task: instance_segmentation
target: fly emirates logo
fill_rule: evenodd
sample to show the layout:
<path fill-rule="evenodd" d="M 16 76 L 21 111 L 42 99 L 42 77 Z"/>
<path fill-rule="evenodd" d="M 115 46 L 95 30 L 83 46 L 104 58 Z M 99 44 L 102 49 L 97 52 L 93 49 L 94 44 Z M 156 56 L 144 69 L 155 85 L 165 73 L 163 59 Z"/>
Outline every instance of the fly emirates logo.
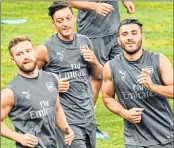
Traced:
<path fill-rule="evenodd" d="M 60 74 L 59 75 L 60 78 L 64 77 L 65 78 L 74 78 L 84 76 L 86 75 L 86 71 L 83 67 L 82 69 L 80 64 L 71 64 L 71 71 Z"/>
<path fill-rule="evenodd" d="M 122 92 L 123 97 L 125 100 L 130 99 L 144 99 L 150 97 L 156 96 L 157 94 L 148 90 L 142 85 L 133 85 L 132 87 L 133 91 L 130 93 L 126 92 Z"/>
<path fill-rule="evenodd" d="M 40 101 L 39 104 L 40 105 L 42 109 L 37 111 L 30 111 L 30 115 L 31 119 L 40 118 L 47 115 L 52 114 L 53 114 L 54 110 L 53 107 L 50 107 L 49 102 L 50 101 Z"/>

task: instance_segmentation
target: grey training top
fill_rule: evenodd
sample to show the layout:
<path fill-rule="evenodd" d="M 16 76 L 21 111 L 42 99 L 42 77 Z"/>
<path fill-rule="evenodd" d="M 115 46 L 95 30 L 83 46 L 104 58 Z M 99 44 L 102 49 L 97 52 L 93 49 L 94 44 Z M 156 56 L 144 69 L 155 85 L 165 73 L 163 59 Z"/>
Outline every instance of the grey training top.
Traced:
<path fill-rule="evenodd" d="M 173 122 L 174 120 L 173 116 L 172 111 L 169 104 L 168 99 L 155 93 L 148 90 L 142 85 L 137 82 L 137 77 L 140 73 L 143 68 L 147 68 L 151 75 L 152 82 L 156 84 L 164 85 L 160 74 L 159 61 L 159 54 L 155 54 L 155 53 L 144 50 L 141 58 L 136 61 L 128 61 L 124 58 L 123 53 L 117 56 L 112 60 L 109 63 L 112 75 L 113 82 L 115 87 L 115 90 L 120 102 L 126 109 L 130 109 L 134 107 L 144 108 L 142 115 L 142 119 L 140 123 L 136 124 L 131 123 L 124 119 L 124 130 L 125 144 L 145 146 L 159 144 L 164 144 L 173 141 L 174 131 L 174 126 Z"/>
<path fill-rule="evenodd" d="M 120 17 L 118 5 L 118 1 L 99 1 L 100 3 L 104 2 L 105 3 L 111 4 L 115 10 L 110 13 L 106 16 L 102 16 L 97 13 L 94 11 L 82 10 L 78 10 L 77 28 L 78 33 L 81 34 L 85 35 L 90 38 L 97 38 L 112 35 L 117 32 L 119 24 L 120 24 Z"/>
<path fill-rule="evenodd" d="M 44 43 L 48 50 L 49 59 L 48 64 L 44 65 L 43 70 L 48 71 L 55 73 L 61 78 L 69 78 L 70 85 L 69 90 L 65 93 L 60 93 L 60 101 L 66 115 L 67 120 L 69 124 L 80 123 L 84 123 L 93 119 L 94 119 L 94 113 L 92 97 L 92 92 L 91 88 L 88 63 L 83 59 L 80 49 L 80 45 L 84 45 L 87 44 L 91 50 L 92 46 L 90 40 L 85 36 L 77 34 L 74 34 L 74 38 L 73 41 L 67 42 L 63 41 L 59 39 L 58 34 L 54 34 L 51 38 Z"/>
<path fill-rule="evenodd" d="M 38 77 L 34 78 L 26 78 L 18 74 L 14 79 L 9 85 L 8 88 L 10 88 L 13 92 L 15 100 L 15 104 L 11 111 L 10 110 L 9 117 L 10 119 L 14 125 L 17 132 L 23 134 L 28 133 L 34 135 L 39 138 L 39 144 L 35 147 L 38 148 L 56 148 L 55 130 L 56 128 L 56 103 L 58 92 L 58 86 L 56 78 L 50 73 L 40 71 Z M 17 148 L 25 148 L 20 143 L 16 143 Z"/>

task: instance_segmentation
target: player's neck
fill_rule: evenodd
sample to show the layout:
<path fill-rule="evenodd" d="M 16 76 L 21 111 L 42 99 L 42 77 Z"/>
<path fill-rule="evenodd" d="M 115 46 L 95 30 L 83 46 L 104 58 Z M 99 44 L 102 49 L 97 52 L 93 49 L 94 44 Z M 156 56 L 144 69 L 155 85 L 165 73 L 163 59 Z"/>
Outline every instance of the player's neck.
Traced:
<path fill-rule="evenodd" d="M 74 37 L 74 33 L 70 34 L 72 35 L 66 36 L 62 36 L 62 35 L 58 33 L 59 40 L 60 39 L 63 41 L 72 41 Z"/>
<path fill-rule="evenodd" d="M 19 71 L 18 73 L 22 76 L 28 78 L 34 78 L 38 77 L 39 73 L 39 71 L 37 67 L 36 66 L 35 70 L 34 70 L 31 72 L 27 73 L 20 70 Z"/>
<path fill-rule="evenodd" d="M 124 57 L 129 61 L 136 61 L 141 58 L 141 57 L 143 53 L 143 49 L 142 48 L 134 54 L 131 54 L 124 52 Z"/>

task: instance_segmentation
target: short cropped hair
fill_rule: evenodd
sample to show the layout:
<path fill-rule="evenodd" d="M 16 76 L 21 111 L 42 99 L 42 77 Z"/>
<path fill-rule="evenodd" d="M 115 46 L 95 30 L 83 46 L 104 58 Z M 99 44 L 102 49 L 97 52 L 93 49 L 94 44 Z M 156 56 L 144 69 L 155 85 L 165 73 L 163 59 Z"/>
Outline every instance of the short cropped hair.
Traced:
<path fill-rule="evenodd" d="M 31 42 L 31 40 L 26 36 L 20 36 L 13 38 L 9 43 L 8 48 L 11 56 L 13 56 L 11 52 L 11 48 L 15 46 L 19 43 L 24 41 L 28 41 Z"/>
<path fill-rule="evenodd" d="M 121 26 L 129 24 L 136 24 L 140 27 L 141 31 L 142 32 L 143 32 L 142 27 L 143 25 L 139 20 L 135 19 L 124 19 L 126 20 L 122 20 L 120 23 L 119 27 L 118 28 L 118 33 L 120 30 Z"/>
<path fill-rule="evenodd" d="M 47 9 L 49 10 L 48 15 L 51 16 L 52 20 L 53 18 L 53 16 L 55 12 L 60 10 L 64 8 L 69 8 L 71 11 L 73 15 L 73 13 L 72 8 L 70 6 L 68 2 L 64 1 L 54 1 L 50 7 Z"/>

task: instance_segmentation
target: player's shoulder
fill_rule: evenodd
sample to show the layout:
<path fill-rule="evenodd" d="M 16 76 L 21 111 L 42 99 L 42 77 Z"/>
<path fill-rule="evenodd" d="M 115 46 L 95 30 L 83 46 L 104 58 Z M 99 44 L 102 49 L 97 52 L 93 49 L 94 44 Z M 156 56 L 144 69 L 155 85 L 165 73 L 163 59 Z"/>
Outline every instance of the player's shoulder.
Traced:
<path fill-rule="evenodd" d="M 144 49 L 142 50 L 144 50 L 144 54 L 148 56 L 153 58 L 155 56 L 160 56 L 161 54 L 162 53 L 157 53 L 150 50 Z"/>
<path fill-rule="evenodd" d="M 57 33 L 53 34 L 52 36 L 45 40 L 43 44 L 47 44 L 50 43 L 57 38 Z"/>
<path fill-rule="evenodd" d="M 112 59 L 107 62 L 112 63 L 119 62 L 121 59 L 121 55 L 122 57 L 121 53 L 119 54 L 118 54 Z"/>
<path fill-rule="evenodd" d="M 13 85 L 17 83 L 18 83 L 19 79 L 20 79 L 20 75 L 18 74 L 16 75 L 15 75 L 13 79 L 10 81 L 9 85 Z"/>
<path fill-rule="evenodd" d="M 112 59 L 106 62 L 104 66 L 104 67 L 112 69 L 116 66 L 117 66 L 118 63 L 122 63 L 120 61 L 120 56 L 122 55 L 119 54 L 117 55 Z"/>
<path fill-rule="evenodd" d="M 50 76 L 55 78 L 58 79 L 58 75 L 54 73 L 45 71 L 40 71 L 40 73 L 42 73 L 44 75 Z"/>
<path fill-rule="evenodd" d="M 23 81 L 22 80 L 19 74 L 18 74 L 12 79 L 14 80 L 11 80 L 7 86 L 4 88 L 7 89 L 14 90 L 15 89 L 21 84 L 19 83 Z"/>

